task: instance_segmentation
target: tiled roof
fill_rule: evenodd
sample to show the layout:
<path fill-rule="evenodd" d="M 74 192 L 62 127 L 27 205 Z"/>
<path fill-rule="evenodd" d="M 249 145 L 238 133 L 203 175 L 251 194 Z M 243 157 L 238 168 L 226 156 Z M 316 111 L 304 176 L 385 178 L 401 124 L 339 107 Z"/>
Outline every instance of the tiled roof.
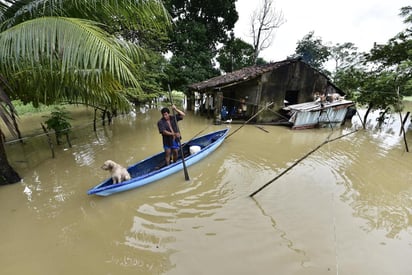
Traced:
<path fill-rule="evenodd" d="M 287 60 L 261 65 L 257 65 L 243 68 L 239 70 L 219 76 L 200 82 L 188 85 L 189 88 L 193 90 L 204 90 L 204 89 L 220 87 L 225 86 L 232 84 L 244 82 L 255 78 L 260 76 L 265 73 L 297 61 L 297 59 L 289 59 Z"/>

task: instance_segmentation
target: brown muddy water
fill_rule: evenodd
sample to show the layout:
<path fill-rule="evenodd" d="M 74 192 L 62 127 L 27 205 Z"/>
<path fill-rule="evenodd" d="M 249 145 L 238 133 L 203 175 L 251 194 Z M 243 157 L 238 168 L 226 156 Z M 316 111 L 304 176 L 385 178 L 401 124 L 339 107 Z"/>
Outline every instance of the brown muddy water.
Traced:
<path fill-rule="evenodd" d="M 361 130 L 324 145 L 258 193 L 252 199 L 249 195 L 271 181 L 328 138 L 333 139 L 359 128 L 358 118 L 338 129 L 320 129 L 297 131 L 284 127 L 247 125 L 228 138 L 216 152 L 188 169 L 190 180 L 185 182 L 183 172 L 140 188 L 106 197 L 88 196 L 86 191 L 109 175 L 99 168 L 106 159 L 112 159 L 126 166 L 160 151 L 161 139 L 155 126 L 160 114 L 158 110 L 143 110 L 135 114 L 115 118 L 113 125 L 102 127 L 93 132 L 91 112 L 77 112 L 77 117 L 73 122 L 72 149 L 65 144 L 56 147 L 56 156 L 53 160 L 46 140 L 40 129 L 41 116 L 23 117 L 20 123 L 24 133 L 35 137 L 25 139 L 25 144 L 9 143 L 7 149 L 10 162 L 23 178 L 21 183 L 0 187 L 1 244 L 0 257 L 1 274 L 29 274 L 33 275 L 64 274 L 263 274 L 412 274 L 412 153 L 406 153 L 403 138 L 399 134 L 399 117 L 394 114 L 380 130 L 376 128 L 374 119 L 369 120 L 368 131 Z M 212 121 L 190 112 L 180 124 L 184 140 L 224 127 L 235 131 L 240 125 L 212 125 Z M 412 131 L 408 131 L 407 140 L 412 148 Z"/>

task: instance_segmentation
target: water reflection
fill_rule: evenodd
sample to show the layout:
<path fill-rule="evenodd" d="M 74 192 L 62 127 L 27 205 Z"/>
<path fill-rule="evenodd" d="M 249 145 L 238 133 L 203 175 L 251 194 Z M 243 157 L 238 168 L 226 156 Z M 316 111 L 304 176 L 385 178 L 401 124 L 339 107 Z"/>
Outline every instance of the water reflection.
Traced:
<path fill-rule="evenodd" d="M 269 218 L 271 222 L 275 234 L 278 234 L 284 241 L 289 249 L 290 249 L 301 257 L 301 266 L 304 267 L 306 262 L 309 262 L 309 258 L 307 256 L 305 251 L 301 249 L 295 247 L 295 246 L 294 242 L 290 239 L 288 238 L 287 233 L 279 228 L 278 227 L 276 222 L 274 218 L 268 214 L 266 212 L 262 206 L 260 205 L 259 201 L 254 198 L 252 198 L 262 213 L 262 215 Z"/>
<path fill-rule="evenodd" d="M 380 125 L 377 120 L 379 116 L 379 111 L 372 111 L 368 116 L 368 122 L 366 123 L 367 129 L 370 133 L 373 141 L 374 141 L 384 149 L 384 151 L 390 150 L 395 147 L 399 145 L 403 138 L 401 135 L 401 128 L 402 122 L 399 115 L 394 113 L 388 114 L 386 120 Z M 354 117 L 352 123 L 355 127 L 360 128 L 362 127 L 359 117 Z M 366 110 L 360 109 L 358 114 L 363 118 Z M 410 120 L 407 120 L 404 126 L 407 130 L 410 123 Z"/>
<path fill-rule="evenodd" d="M 352 148 L 347 148 L 346 144 L 336 143 L 333 149 L 328 152 L 331 156 L 327 163 L 336 176 L 335 182 L 342 182 L 347 190 L 341 195 L 341 199 L 349 204 L 353 209 L 355 217 L 359 217 L 367 221 L 362 227 L 365 231 L 383 230 L 388 238 L 397 238 L 401 232 L 408 229 L 411 225 L 411 216 L 412 202 L 407 198 L 412 194 L 411 181 L 412 172 L 408 156 L 400 154 L 398 150 L 402 150 L 401 141 L 397 133 L 394 137 L 394 131 L 385 131 L 384 135 L 380 130 L 379 133 L 359 132 L 350 144 Z M 317 163 L 326 161 L 318 158 Z M 400 124 L 394 123 L 396 129 Z"/>
<path fill-rule="evenodd" d="M 92 146 L 96 144 L 88 145 L 90 144 L 86 144 L 86 145 L 81 146 L 78 151 L 73 152 L 73 154 L 75 158 L 76 163 L 77 163 L 81 166 L 90 166 L 94 161 L 95 152 L 94 151 L 94 146 Z"/>

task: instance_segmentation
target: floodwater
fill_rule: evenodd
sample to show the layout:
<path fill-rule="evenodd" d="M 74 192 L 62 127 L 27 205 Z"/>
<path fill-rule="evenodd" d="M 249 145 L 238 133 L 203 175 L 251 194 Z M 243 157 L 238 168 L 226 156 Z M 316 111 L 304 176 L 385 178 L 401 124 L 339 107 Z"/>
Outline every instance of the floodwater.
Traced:
<path fill-rule="evenodd" d="M 158 110 L 144 110 L 135 114 L 115 118 L 112 125 L 101 126 L 94 132 L 91 111 L 74 120 L 71 137 L 72 149 L 65 144 L 55 147 L 56 157 L 52 159 L 46 137 L 41 133 L 40 122 L 45 118 L 38 116 L 22 118 L 20 123 L 24 133 L 35 137 L 25 139 L 25 144 L 11 143 L 6 147 L 10 163 L 23 178 L 21 183 L 0 187 L 1 244 L 0 265 L 2 275 L 19 274 L 43 275 L 48 274 L 168 274 L 172 275 L 213 274 L 299 274 L 309 275 L 336 274 L 412 274 L 412 152 L 406 153 L 403 137 L 399 135 L 399 116 L 394 114 L 379 130 L 373 118 L 369 122 L 367 131 L 361 129 L 357 118 L 338 129 L 291 130 L 287 127 L 246 125 L 231 136 L 209 157 L 188 168 L 190 181 L 185 181 L 183 172 L 140 188 L 106 197 L 88 196 L 86 191 L 107 177 L 109 173 L 99 168 L 106 159 L 112 159 L 126 166 L 160 151 L 161 139 L 155 126 L 160 114 Z M 212 121 L 190 112 L 180 124 L 184 141 L 226 126 L 233 132 L 242 125 L 213 125 Z M 406 138 L 412 148 L 412 131 L 408 131 Z M 249 196 L 264 185 L 268 185 L 252 197 Z"/>

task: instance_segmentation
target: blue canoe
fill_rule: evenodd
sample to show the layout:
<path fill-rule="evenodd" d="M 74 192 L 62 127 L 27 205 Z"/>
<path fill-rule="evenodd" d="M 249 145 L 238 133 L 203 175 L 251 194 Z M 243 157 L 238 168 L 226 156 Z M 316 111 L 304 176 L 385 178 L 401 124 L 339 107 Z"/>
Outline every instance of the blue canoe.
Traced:
<path fill-rule="evenodd" d="M 139 187 L 158 180 L 177 172 L 183 170 L 183 162 L 179 155 L 178 161 L 167 166 L 165 166 L 165 160 L 164 151 L 136 163 L 127 168 L 132 178 L 129 180 L 114 185 L 111 178 L 109 178 L 96 186 L 88 190 L 87 194 L 92 195 L 107 196 L 116 193 L 125 191 Z M 219 147 L 227 136 L 229 129 L 223 129 L 193 139 L 181 145 L 182 146 L 186 167 L 196 163 L 207 156 Z M 190 155 L 190 147 L 201 148 L 198 152 Z"/>

